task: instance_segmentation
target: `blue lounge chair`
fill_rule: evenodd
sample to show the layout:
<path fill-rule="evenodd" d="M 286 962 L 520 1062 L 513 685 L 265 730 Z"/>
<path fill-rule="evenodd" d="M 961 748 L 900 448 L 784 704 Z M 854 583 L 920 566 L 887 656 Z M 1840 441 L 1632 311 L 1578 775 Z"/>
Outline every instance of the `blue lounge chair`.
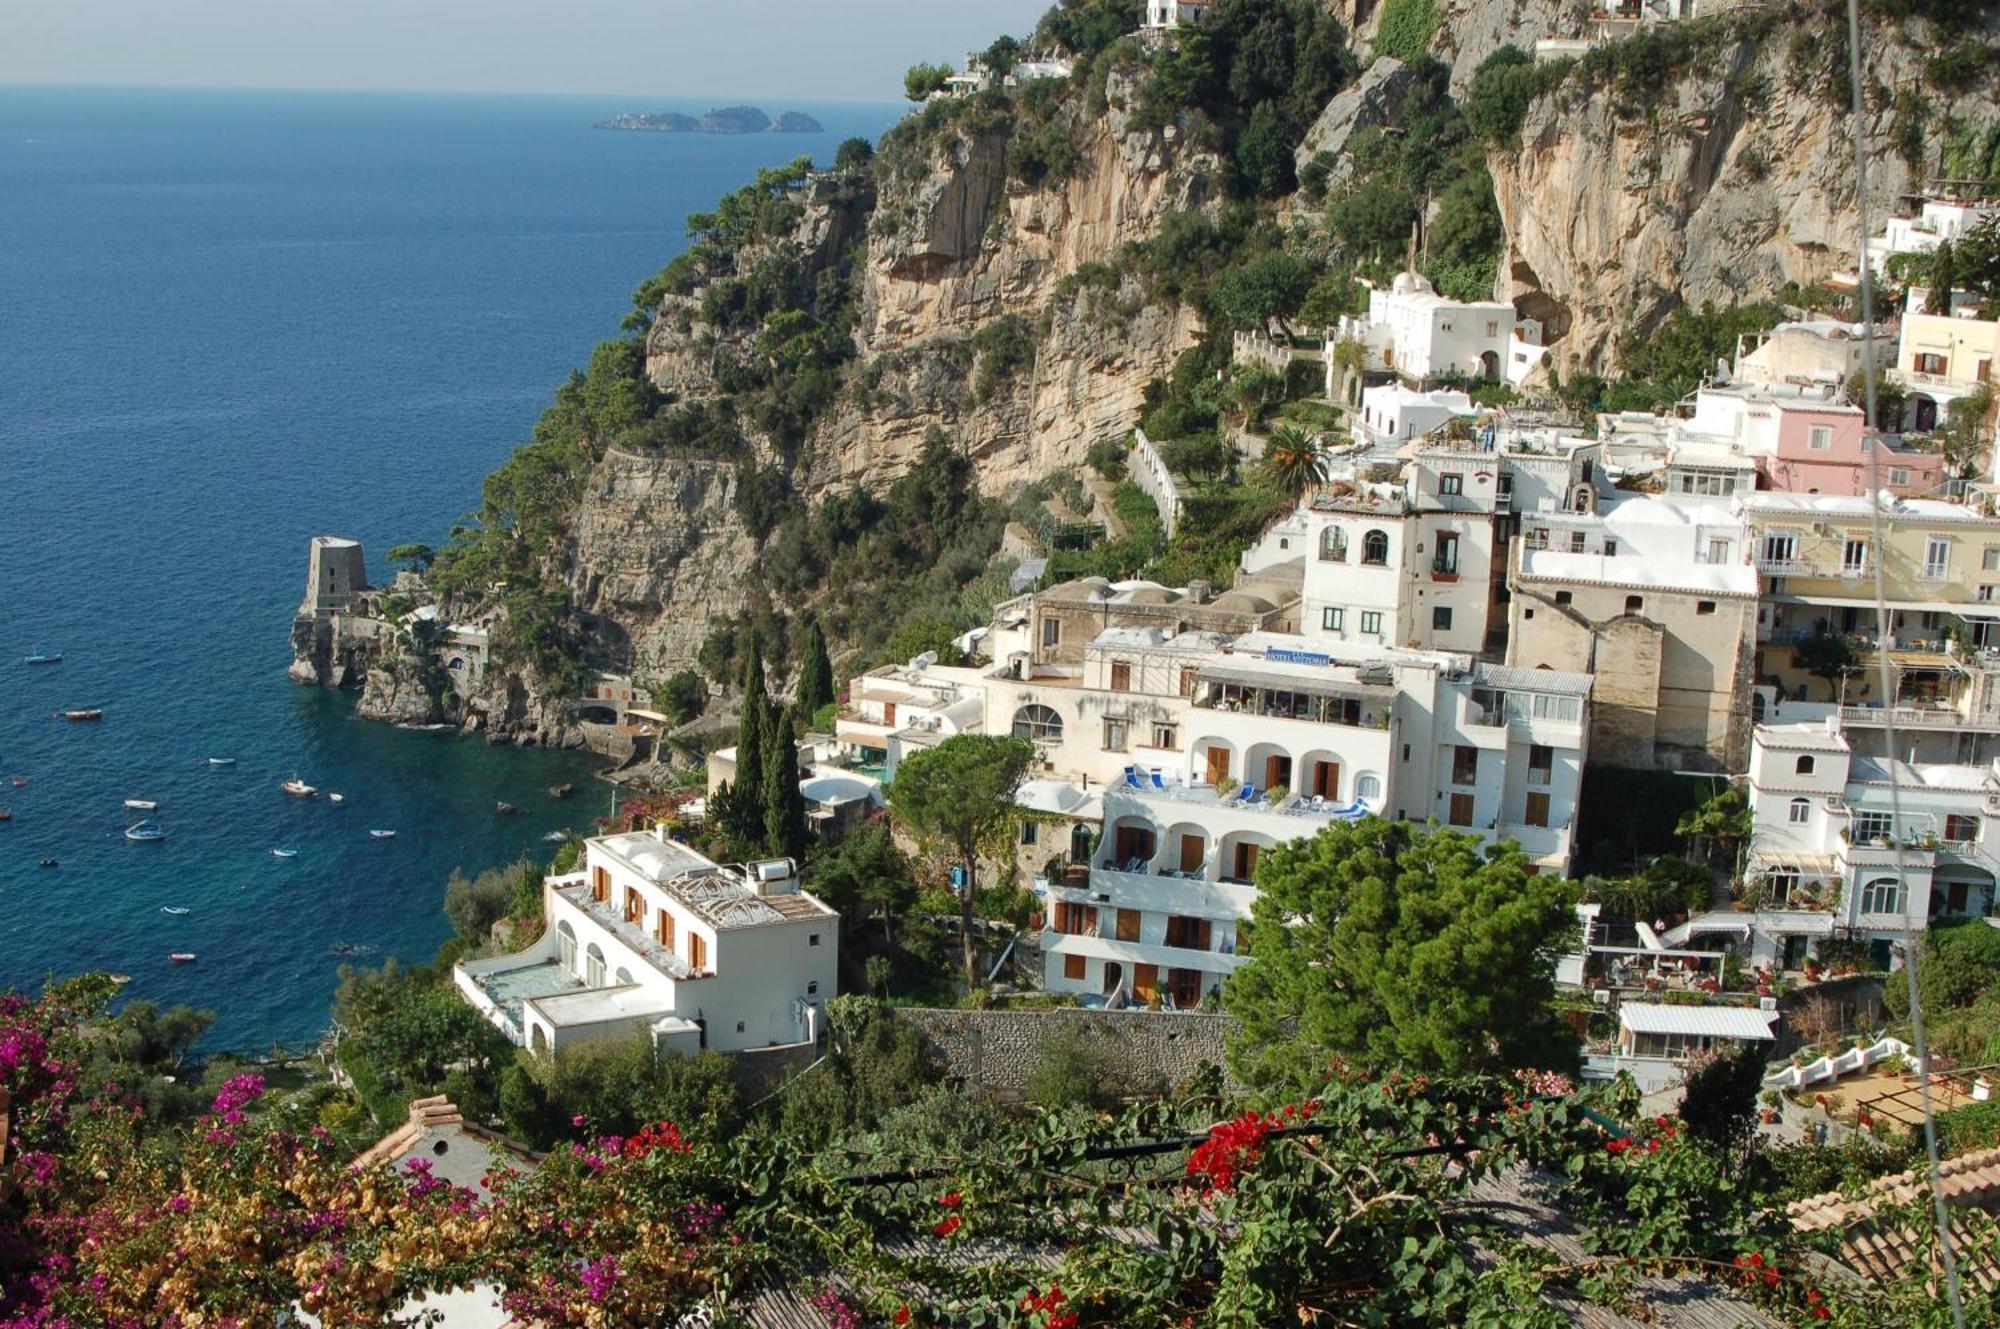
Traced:
<path fill-rule="evenodd" d="M 1128 766 L 1124 772 L 1127 786 L 1136 789 L 1144 789 L 1148 787 L 1136 767 Z"/>
<path fill-rule="evenodd" d="M 1167 786 L 1160 769 L 1154 768 L 1150 773 L 1151 787 L 1156 790 L 1164 790 Z"/>

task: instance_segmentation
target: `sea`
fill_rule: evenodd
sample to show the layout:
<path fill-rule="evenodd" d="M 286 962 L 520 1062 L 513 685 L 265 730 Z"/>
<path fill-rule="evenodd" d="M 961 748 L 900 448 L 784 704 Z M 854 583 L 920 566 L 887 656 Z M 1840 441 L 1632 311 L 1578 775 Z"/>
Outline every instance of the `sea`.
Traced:
<path fill-rule="evenodd" d="M 338 965 L 428 960 L 450 932 L 440 907 L 447 878 L 552 852 L 544 835 L 608 812 L 611 791 L 589 756 L 491 747 L 474 735 L 396 729 L 355 719 L 352 698 L 288 682 L 288 627 L 305 588 L 307 539 L 324 532 L 362 539 L 378 579 L 392 543 L 437 542 L 476 502 L 482 478 L 528 435 L 553 390 L 630 309 L 630 292 L 685 247 L 684 219 L 767 167 L 807 154 L 825 164 L 845 136 L 879 137 L 901 108 L 734 99 L 816 116 L 823 135 L 709 136 L 592 130 L 592 122 L 628 110 L 707 110 L 678 100 L 0 87 L 0 810 L 0 989 L 94 968 L 129 974 L 128 998 L 213 1009 L 207 1047 L 257 1051 L 308 1044 L 325 1029 Z M 163 841 L 129 842 L 126 798 L 156 799 Z M 296 773 L 324 792 L 309 802 L 286 797 L 278 785 Z M 100 722 L 68 723 L 56 711 L 102 707 Z M 61 653 L 60 664 L 24 664 L 33 652 Z M 546 792 L 564 781 L 579 789 L 567 802 Z"/>

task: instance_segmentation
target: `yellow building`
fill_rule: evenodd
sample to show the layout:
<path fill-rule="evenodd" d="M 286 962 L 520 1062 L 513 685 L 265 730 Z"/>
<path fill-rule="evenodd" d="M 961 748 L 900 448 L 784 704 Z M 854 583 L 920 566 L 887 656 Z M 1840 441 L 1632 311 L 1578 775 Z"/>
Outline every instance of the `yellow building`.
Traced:
<path fill-rule="evenodd" d="M 1763 589 L 1757 625 L 1757 682 L 1777 688 L 1780 699 L 1841 703 L 1843 723 L 1851 729 L 1882 725 L 1885 704 L 1896 707 L 1896 724 L 1925 742 L 1925 760 L 1984 759 L 1989 740 L 2000 743 L 2000 521 L 1976 508 L 1933 500 L 1899 499 L 1882 509 L 1879 548 L 1870 498 L 1759 492 L 1738 501 Z M 1799 646 L 1824 632 L 1848 638 L 1857 649 L 1857 670 L 1832 680 L 1808 673 Z M 1890 623 L 1885 643 L 1876 607 L 1875 579 L 1878 562 L 1884 573 Z M 1881 696 L 1877 650 L 1889 650 L 1894 696 Z"/>
<path fill-rule="evenodd" d="M 1910 395 L 1905 424 L 1917 433 L 1932 430 L 1945 422 L 1945 411 L 1951 402 L 1991 379 L 1994 364 L 2000 361 L 2000 320 L 1967 316 L 1969 309 L 1954 315 L 1904 314 L 1895 375 Z"/>

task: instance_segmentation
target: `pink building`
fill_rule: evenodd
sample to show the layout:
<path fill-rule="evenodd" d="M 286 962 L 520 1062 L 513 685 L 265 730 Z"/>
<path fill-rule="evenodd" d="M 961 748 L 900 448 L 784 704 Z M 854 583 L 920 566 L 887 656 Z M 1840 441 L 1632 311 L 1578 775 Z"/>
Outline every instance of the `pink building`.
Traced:
<path fill-rule="evenodd" d="M 1757 458 L 1767 486 L 1773 490 L 1854 497 L 1871 493 L 1870 458 L 1865 445 L 1864 414 L 1856 407 L 1829 403 L 1775 402 L 1775 450 Z M 1944 462 L 1941 453 L 1887 449 L 1881 459 L 1881 485 L 1902 496 L 1921 495 L 1938 487 L 1944 479 Z"/>

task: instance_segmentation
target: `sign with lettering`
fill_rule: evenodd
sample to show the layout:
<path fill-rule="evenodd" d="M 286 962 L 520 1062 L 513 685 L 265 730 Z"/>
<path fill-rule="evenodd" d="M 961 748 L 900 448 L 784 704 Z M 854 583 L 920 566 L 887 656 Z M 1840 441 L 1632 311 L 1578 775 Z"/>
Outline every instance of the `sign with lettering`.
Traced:
<path fill-rule="evenodd" d="M 1282 648 L 1274 648 L 1266 651 L 1265 658 L 1272 661 L 1321 666 L 1331 665 L 1331 657 L 1325 654 Z"/>

